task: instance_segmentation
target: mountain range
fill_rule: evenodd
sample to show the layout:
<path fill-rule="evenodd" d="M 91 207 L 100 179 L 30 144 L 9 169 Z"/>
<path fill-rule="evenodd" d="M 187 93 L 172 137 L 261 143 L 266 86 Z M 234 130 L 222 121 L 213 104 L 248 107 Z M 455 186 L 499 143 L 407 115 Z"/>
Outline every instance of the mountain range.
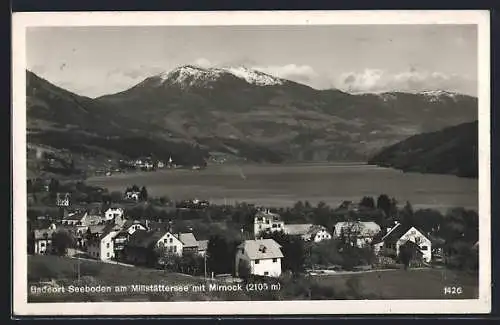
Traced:
<path fill-rule="evenodd" d="M 302 84 L 243 67 L 208 68 L 186 65 L 150 77 L 129 89 L 118 93 L 92 98 L 77 95 L 54 85 L 27 70 L 27 112 L 28 142 L 65 150 L 82 155 L 120 156 L 133 158 L 143 155 L 153 155 L 163 158 L 170 156 L 185 164 L 199 164 L 214 155 L 224 155 L 257 162 L 320 161 L 366 161 L 383 148 L 420 133 L 437 131 L 450 126 L 477 120 L 477 98 L 445 91 L 431 91 L 419 93 L 390 92 L 375 94 L 350 94 L 336 89 L 318 90 Z"/>

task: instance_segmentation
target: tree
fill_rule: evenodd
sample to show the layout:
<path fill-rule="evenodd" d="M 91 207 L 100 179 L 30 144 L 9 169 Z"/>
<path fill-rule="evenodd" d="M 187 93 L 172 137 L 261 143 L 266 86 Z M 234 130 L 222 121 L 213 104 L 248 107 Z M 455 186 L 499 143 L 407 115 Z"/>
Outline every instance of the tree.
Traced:
<path fill-rule="evenodd" d="M 52 236 L 52 245 L 57 255 L 62 256 L 66 255 L 67 253 L 68 248 L 72 248 L 75 247 L 76 240 L 75 239 L 71 234 L 65 231 L 56 231 Z"/>
<path fill-rule="evenodd" d="M 391 201 L 387 194 L 382 194 L 378 197 L 377 202 L 377 208 L 385 212 L 386 218 L 392 217 L 391 216 Z"/>
<path fill-rule="evenodd" d="M 375 200 L 370 196 L 364 196 L 361 200 L 359 204 L 360 206 L 365 207 L 370 209 L 374 209 L 375 207 Z"/>
<path fill-rule="evenodd" d="M 143 186 L 140 191 L 140 199 L 144 201 L 147 201 L 148 199 L 148 194 L 147 190 L 145 186 Z"/>
<path fill-rule="evenodd" d="M 411 261 L 415 256 L 416 250 L 415 245 L 417 245 L 410 241 L 407 241 L 399 247 L 399 252 L 398 257 L 400 261 L 400 262 L 404 264 L 404 269 L 407 270 L 409 266 Z"/>
<path fill-rule="evenodd" d="M 207 265 L 208 269 L 216 274 L 232 273 L 234 268 L 233 264 L 234 262 L 234 257 L 236 253 L 236 247 L 239 243 L 229 239 L 225 236 L 221 234 L 215 234 L 210 237 L 207 247 Z"/>
<path fill-rule="evenodd" d="M 304 269 L 304 265 L 306 257 L 305 247 L 305 243 L 300 237 L 296 236 L 292 236 L 288 235 L 282 231 L 280 232 L 273 232 L 264 234 L 264 239 L 273 239 L 281 246 L 281 250 L 284 256 L 282 262 L 282 266 L 283 270 L 289 270 L 295 273 L 301 273 Z"/>
<path fill-rule="evenodd" d="M 59 190 L 59 181 L 56 179 L 52 178 L 50 181 L 49 186 L 49 192 L 53 195 L 55 195 Z"/>
<path fill-rule="evenodd" d="M 348 220 L 345 224 L 341 229 L 340 239 L 341 243 L 345 246 L 350 246 L 352 247 L 357 246 L 357 241 L 361 234 L 361 226 L 360 222 L 352 220 Z"/>
<path fill-rule="evenodd" d="M 311 266 L 315 265 L 319 265 L 326 266 L 334 264 L 335 265 L 343 265 L 343 259 L 339 251 L 340 242 L 335 240 L 327 240 L 315 244 L 311 244 L 310 251 L 310 260 L 309 262 Z"/>
<path fill-rule="evenodd" d="M 135 184 L 129 189 L 134 192 L 138 192 L 140 191 L 139 187 Z"/>
<path fill-rule="evenodd" d="M 403 223 L 415 225 L 414 218 L 414 213 L 413 208 L 410 202 L 408 200 L 403 208 L 401 218 Z"/>
<path fill-rule="evenodd" d="M 239 277 L 245 280 L 251 275 L 251 268 L 249 262 L 245 259 L 240 259 L 238 262 L 238 277 Z"/>

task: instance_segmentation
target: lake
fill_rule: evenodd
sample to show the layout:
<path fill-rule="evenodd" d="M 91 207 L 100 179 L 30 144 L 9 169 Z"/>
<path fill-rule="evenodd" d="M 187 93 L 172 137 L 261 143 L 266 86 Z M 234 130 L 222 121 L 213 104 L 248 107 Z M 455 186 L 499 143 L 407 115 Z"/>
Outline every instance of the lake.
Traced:
<path fill-rule="evenodd" d="M 358 201 L 364 196 L 377 196 L 383 193 L 394 197 L 402 204 L 409 200 L 415 208 L 435 208 L 443 211 L 450 207 L 462 207 L 477 210 L 478 204 L 478 180 L 445 175 L 410 173 L 404 173 L 398 170 L 362 164 L 333 164 L 262 165 L 215 165 L 203 170 L 194 170 L 168 169 L 150 172 L 125 173 L 108 176 L 91 177 L 87 180 L 87 184 L 105 187 L 112 191 L 124 191 L 126 187 L 135 184 L 141 187 L 146 186 L 151 196 L 167 196 L 172 199 L 178 200 L 195 198 L 208 200 L 213 203 L 226 203 L 245 202 L 268 206 L 290 206 L 300 200 L 307 200 L 313 204 L 323 201 L 332 206 L 336 206 L 345 200 Z"/>

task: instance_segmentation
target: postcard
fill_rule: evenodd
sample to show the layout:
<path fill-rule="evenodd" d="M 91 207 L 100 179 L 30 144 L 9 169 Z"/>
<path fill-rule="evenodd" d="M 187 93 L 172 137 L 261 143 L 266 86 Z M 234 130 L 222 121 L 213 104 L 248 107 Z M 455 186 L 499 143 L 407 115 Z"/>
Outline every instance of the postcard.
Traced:
<path fill-rule="evenodd" d="M 13 24 L 13 296 L 15 315 L 59 315 L 82 316 L 117 315 L 222 315 L 449 314 L 488 313 L 491 308 L 490 187 L 490 42 L 488 11 L 393 11 L 74 12 L 13 13 Z"/>

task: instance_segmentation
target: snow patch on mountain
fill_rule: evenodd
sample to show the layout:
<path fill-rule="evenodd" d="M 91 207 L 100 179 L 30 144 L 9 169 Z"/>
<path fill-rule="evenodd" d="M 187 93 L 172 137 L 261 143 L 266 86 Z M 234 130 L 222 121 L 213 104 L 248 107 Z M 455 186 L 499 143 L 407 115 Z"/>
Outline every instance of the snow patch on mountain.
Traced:
<path fill-rule="evenodd" d="M 222 70 L 226 71 L 241 79 L 243 79 L 249 83 L 250 83 L 262 86 L 279 85 L 283 84 L 283 80 L 264 73 L 259 71 L 254 70 L 242 67 L 232 67 L 228 68 L 223 68 Z"/>
<path fill-rule="evenodd" d="M 424 96 L 428 98 L 429 101 L 434 102 L 438 101 L 444 98 L 456 99 L 456 98 L 459 94 L 450 91 L 438 90 L 430 90 L 428 91 L 422 91 L 417 94 L 419 94 Z"/>
<path fill-rule="evenodd" d="M 216 81 L 225 74 L 230 74 L 249 83 L 260 86 L 279 85 L 284 83 L 284 80 L 272 76 L 259 71 L 254 70 L 242 67 L 214 68 L 204 68 L 191 65 L 187 65 L 175 69 L 171 71 L 162 73 L 156 76 L 159 78 L 161 84 L 167 83 L 180 85 L 181 87 L 200 86 L 207 86 L 212 82 Z"/>
<path fill-rule="evenodd" d="M 178 84 L 182 86 L 186 86 L 203 85 L 211 81 L 215 81 L 219 78 L 221 73 L 219 71 L 215 71 L 194 66 L 183 66 L 173 70 L 169 72 L 164 72 L 158 75 L 160 79 L 162 84 L 166 82 Z"/>

